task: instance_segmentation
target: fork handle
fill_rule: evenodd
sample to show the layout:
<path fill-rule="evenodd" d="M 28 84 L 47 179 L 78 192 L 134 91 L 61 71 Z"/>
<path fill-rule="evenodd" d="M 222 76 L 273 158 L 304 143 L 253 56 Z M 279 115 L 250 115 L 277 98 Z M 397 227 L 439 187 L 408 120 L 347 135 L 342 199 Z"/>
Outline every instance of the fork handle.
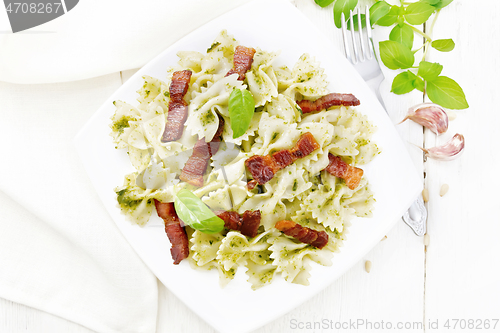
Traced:
<path fill-rule="evenodd" d="M 386 110 L 385 104 L 380 93 L 380 86 L 382 82 L 383 82 L 385 78 L 382 72 L 379 75 L 367 81 L 366 82 L 370 88 L 374 93 L 386 112 L 387 114 L 387 108 Z"/>

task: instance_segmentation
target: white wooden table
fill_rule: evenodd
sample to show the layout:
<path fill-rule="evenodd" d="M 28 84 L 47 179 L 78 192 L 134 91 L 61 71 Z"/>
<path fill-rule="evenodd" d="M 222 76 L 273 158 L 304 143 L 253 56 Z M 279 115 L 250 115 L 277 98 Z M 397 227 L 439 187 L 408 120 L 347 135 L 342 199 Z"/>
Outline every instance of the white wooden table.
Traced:
<path fill-rule="evenodd" d="M 454 38 L 457 48 L 450 53 L 430 52 L 428 59 L 444 65 L 444 73 L 460 83 L 466 93 L 470 106 L 468 110 L 456 112 L 458 118 L 450 122 L 448 133 L 437 139 L 434 134 L 411 122 L 407 122 L 397 127 L 430 194 L 430 200 L 427 204 L 429 245 L 424 247 L 423 238 L 417 237 L 401 220 L 391 231 L 366 257 L 324 291 L 286 315 L 261 328 L 256 332 L 359 332 L 376 330 L 392 332 L 398 323 L 404 326 L 399 331 L 417 332 L 434 331 L 474 331 L 482 321 L 500 319 L 500 218 L 497 209 L 500 205 L 500 177 L 496 174 L 500 167 L 498 134 L 500 126 L 499 90 L 496 84 L 500 75 L 500 28 L 496 13 L 500 13 L 500 0 L 475 1 L 457 0 L 443 10 L 434 29 L 435 38 Z M 0 298 L 0 332 L 92 332 L 86 328 L 52 315 Z M 211 328 L 161 285 L 157 332 L 214 332 Z M 449 162 L 424 161 L 422 153 L 415 145 L 430 147 L 444 142 L 455 133 L 463 133 L 466 139 L 466 151 L 460 159 Z M 322 30 L 334 44 L 341 48 L 341 33 L 333 24 L 332 6 L 322 9 L 311 0 L 294 0 L 296 6 Z M 395 124 L 405 117 L 407 108 L 424 100 L 420 92 L 399 96 L 389 93 L 391 79 L 397 72 L 386 70 L 387 79 L 381 90 L 391 118 Z M 134 71 L 109 74 L 109 85 L 123 83 Z M 376 28 L 375 39 L 387 39 L 389 31 L 384 28 Z M 441 198 L 439 191 L 443 184 L 449 184 L 449 192 Z M 364 270 L 364 260 L 370 260 L 373 264 L 370 274 Z M 373 328 L 362 324 L 355 329 L 350 323 L 372 322 Z M 484 332 L 500 331 L 500 322 L 495 329 L 482 326 Z M 315 322 L 321 322 L 315 329 L 306 329 Z M 335 322 L 342 324 L 343 329 L 335 329 Z M 389 321 L 393 330 L 383 329 Z M 448 319 L 451 328 L 444 327 Z"/>

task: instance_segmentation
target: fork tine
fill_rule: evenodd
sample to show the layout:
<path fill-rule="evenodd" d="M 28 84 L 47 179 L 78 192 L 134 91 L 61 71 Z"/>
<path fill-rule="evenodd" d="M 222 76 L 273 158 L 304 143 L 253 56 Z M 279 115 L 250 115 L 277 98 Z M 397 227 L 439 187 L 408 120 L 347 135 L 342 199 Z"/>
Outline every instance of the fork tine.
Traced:
<path fill-rule="evenodd" d="M 365 9 L 365 13 L 367 36 L 367 42 L 368 48 L 366 57 L 371 60 L 373 58 L 374 54 L 374 50 L 371 25 L 370 19 L 370 15 L 369 6 L 367 5 Z"/>
<path fill-rule="evenodd" d="M 358 6 L 357 13 L 358 17 L 357 15 L 358 21 L 357 19 L 358 27 L 359 39 L 361 50 L 360 56 L 359 60 L 362 62 L 365 61 L 365 48 L 363 40 L 364 40 L 363 36 L 364 34 L 363 33 L 361 17 L 361 11 L 359 7 Z"/>
<path fill-rule="evenodd" d="M 353 52 L 354 54 L 352 63 L 354 64 L 358 63 L 359 56 L 358 54 L 358 50 L 356 42 L 354 27 L 353 16 L 353 12 L 354 11 L 350 10 L 350 29 L 352 40 L 353 46 Z"/>
<path fill-rule="evenodd" d="M 350 50 L 349 43 L 347 39 L 347 29 L 345 20 L 345 16 L 343 12 L 341 14 L 341 26 L 343 39 L 345 54 L 347 59 L 352 63 L 351 53 Z"/>

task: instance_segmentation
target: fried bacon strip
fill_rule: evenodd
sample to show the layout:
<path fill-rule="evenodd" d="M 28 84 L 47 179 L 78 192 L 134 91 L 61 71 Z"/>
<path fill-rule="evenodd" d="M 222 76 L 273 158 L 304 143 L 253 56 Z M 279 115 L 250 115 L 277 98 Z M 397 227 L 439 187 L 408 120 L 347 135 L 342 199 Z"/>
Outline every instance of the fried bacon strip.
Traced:
<path fill-rule="evenodd" d="M 263 156 L 258 155 L 248 158 L 244 163 L 258 184 L 264 184 L 273 178 L 276 172 L 290 165 L 298 159 L 308 155 L 320 147 L 314 137 L 310 132 L 305 132 L 300 138 L 296 144 L 295 147 L 290 150 L 285 149 L 277 152 L 271 155 Z"/>
<path fill-rule="evenodd" d="M 355 106 L 360 105 L 360 101 L 353 95 L 349 94 L 331 93 L 313 101 L 309 100 L 305 100 L 297 101 L 297 103 L 301 109 L 303 114 L 325 110 L 333 106 Z"/>
<path fill-rule="evenodd" d="M 240 214 L 235 211 L 226 211 L 220 210 L 222 211 L 217 211 L 213 213 L 216 215 L 224 221 L 224 226 L 229 229 L 232 230 L 240 230 L 242 225 L 243 221 L 240 215 Z"/>
<path fill-rule="evenodd" d="M 191 156 L 186 163 L 179 178 L 183 181 L 195 186 L 202 186 L 204 182 L 203 177 L 204 174 L 212 156 L 218 151 L 221 141 L 221 137 L 224 127 L 224 122 L 223 118 L 219 116 L 219 126 L 217 131 L 213 138 L 208 144 L 203 137 L 195 145 Z"/>
<path fill-rule="evenodd" d="M 251 211 L 247 210 L 241 215 L 234 211 L 216 211 L 215 214 L 224 221 L 226 228 L 239 231 L 244 235 L 252 238 L 256 236 L 260 225 L 261 217 L 260 210 Z"/>
<path fill-rule="evenodd" d="M 233 68 L 225 75 L 228 76 L 232 74 L 239 74 L 238 80 L 243 81 L 245 77 L 246 72 L 250 69 L 253 62 L 253 57 L 256 51 L 256 50 L 252 48 L 248 48 L 244 46 L 236 46 L 235 50 L 233 62 Z"/>
<path fill-rule="evenodd" d="M 358 187 L 363 174 L 363 170 L 359 168 L 355 167 L 349 165 L 345 162 L 339 157 L 329 153 L 329 164 L 325 170 L 336 177 L 344 179 L 347 186 L 352 190 Z"/>
<path fill-rule="evenodd" d="M 258 184 L 264 184 L 273 178 L 275 173 L 281 169 L 277 165 L 272 156 L 264 156 L 256 155 L 249 158 L 244 162 L 246 166 L 252 175 L 255 181 L 256 180 Z"/>
<path fill-rule="evenodd" d="M 169 88 L 170 95 L 169 110 L 167 116 L 167 121 L 163 135 L 161 139 L 162 142 L 168 142 L 177 140 L 182 136 L 184 125 L 188 115 L 188 107 L 183 98 L 187 92 L 192 73 L 190 70 L 174 71 L 171 84 Z"/>
<path fill-rule="evenodd" d="M 165 226 L 165 231 L 171 244 L 171 254 L 175 265 L 179 264 L 181 261 L 189 256 L 189 243 L 187 235 L 184 229 L 181 225 L 181 220 L 179 219 L 174 207 L 174 203 L 162 203 L 155 199 L 155 205 L 158 216 L 164 220 Z"/>
<path fill-rule="evenodd" d="M 260 210 L 250 211 L 251 210 L 247 210 L 242 214 L 242 218 L 243 222 L 240 230 L 243 235 L 254 238 L 257 235 L 259 226 L 260 226 L 261 216 Z"/>
<path fill-rule="evenodd" d="M 301 226 L 301 225 L 289 220 L 283 220 L 276 223 L 275 228 L 281 231 L 286 235 L 294 238 L 301 242 L 308 244 L 320 249 L 324 247 L 328 242 L 328 234 L 324 231 L 320 232 L 306 227 Z"/>

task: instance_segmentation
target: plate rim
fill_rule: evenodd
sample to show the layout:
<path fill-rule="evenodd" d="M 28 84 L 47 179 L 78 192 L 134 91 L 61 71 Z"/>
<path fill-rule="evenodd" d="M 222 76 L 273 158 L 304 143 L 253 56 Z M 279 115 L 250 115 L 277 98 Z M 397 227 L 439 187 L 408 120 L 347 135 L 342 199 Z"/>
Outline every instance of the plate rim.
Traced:
<path fill-rule="evenodd" d="M 322 32 L 313 25 L 305 15 L 296 8 L 287 0 L 275 0 L 271 1 L 261 0 L 255 0 L 236 8 L 222 15 L 194 30 L 173 44 L 155 57 L 127 80 L 129 84 L 143 76 L 145 71 L 162 59 L 185 40 L 197 34 L 209 25 L 217 21 L 234 14 L 256 6 L 272 3 L 272 5 L 283 6 L 297 14 L 307 22 L 308 28 L 314 30 L 315 33 L 334 48 Z M 315 288 L 307 287 L 311 291 L 306 298 L 302 298 L 300 302 L 295 303 L 276 312 L 264 320 L 262 320 L 255 325 L 250 325 L 244 332 L 256 329 L 280 317 L 284 314 L 299 306 L 304 302 L 316 295 L 330 285 L 352 267 L 379 242 L 374 236 L 371 242 L 366 243 L 364 247 L 358 250 L 355 259 L 351 260 L 351 264 L 340 269 L 333 276 L 327 285 Z M 94 180 L 87 166 L 88 162 L 84 159 L 85 141 L 85 137 L 92 125 L 102 112 L 108 108 L 112 101 L 116 99 L 115 95 L 127 85 L 127 82 L 119 87 L 88 120 L 75 137 L 74 142 L 79 155 L 92 182 L 100 198 L 102 199 L 98 189 L 94 184 Z M 207 318 L 203 313 L 196 312 L 193 308 L 176 289 L 168 287 L 170 291 L 184 303 L 194 312 L 213 327 L 222 332 L 230 332 L 234 330 L 234 327 L 225 326 L 211 318 Z M 140 253 L 142 251 L 137 249 L 135 244 L 128 239 L 127 235 L 110 213 L 113 220 L 134 250 L 158 279 L 167 286 L 163 279 L 158 276 L 147 260 L 142 257 Z M 379 230 L 378 234 L 382 237 L 395 225 L 398 220 L 394 219 L 385 226 L 383 230 Z M 420 186 L 410 195 L 413 199 L 408 199 L 408 208 L 421 191 Z M 406 209 L 401 208 L 398 212 L 390 215 L 398 216 L 402 215 Z M 405 149 L 407 155 L 406 158 L 409 159 L 408 153 Z M 340 254 L 335 252 L 334 257 Z M 108 206 L 106 209 L 109 213 Z M 362 81 L 365 86 L 367 84 Z M 313 269 L 316 269 L 316 264 Z"/>

